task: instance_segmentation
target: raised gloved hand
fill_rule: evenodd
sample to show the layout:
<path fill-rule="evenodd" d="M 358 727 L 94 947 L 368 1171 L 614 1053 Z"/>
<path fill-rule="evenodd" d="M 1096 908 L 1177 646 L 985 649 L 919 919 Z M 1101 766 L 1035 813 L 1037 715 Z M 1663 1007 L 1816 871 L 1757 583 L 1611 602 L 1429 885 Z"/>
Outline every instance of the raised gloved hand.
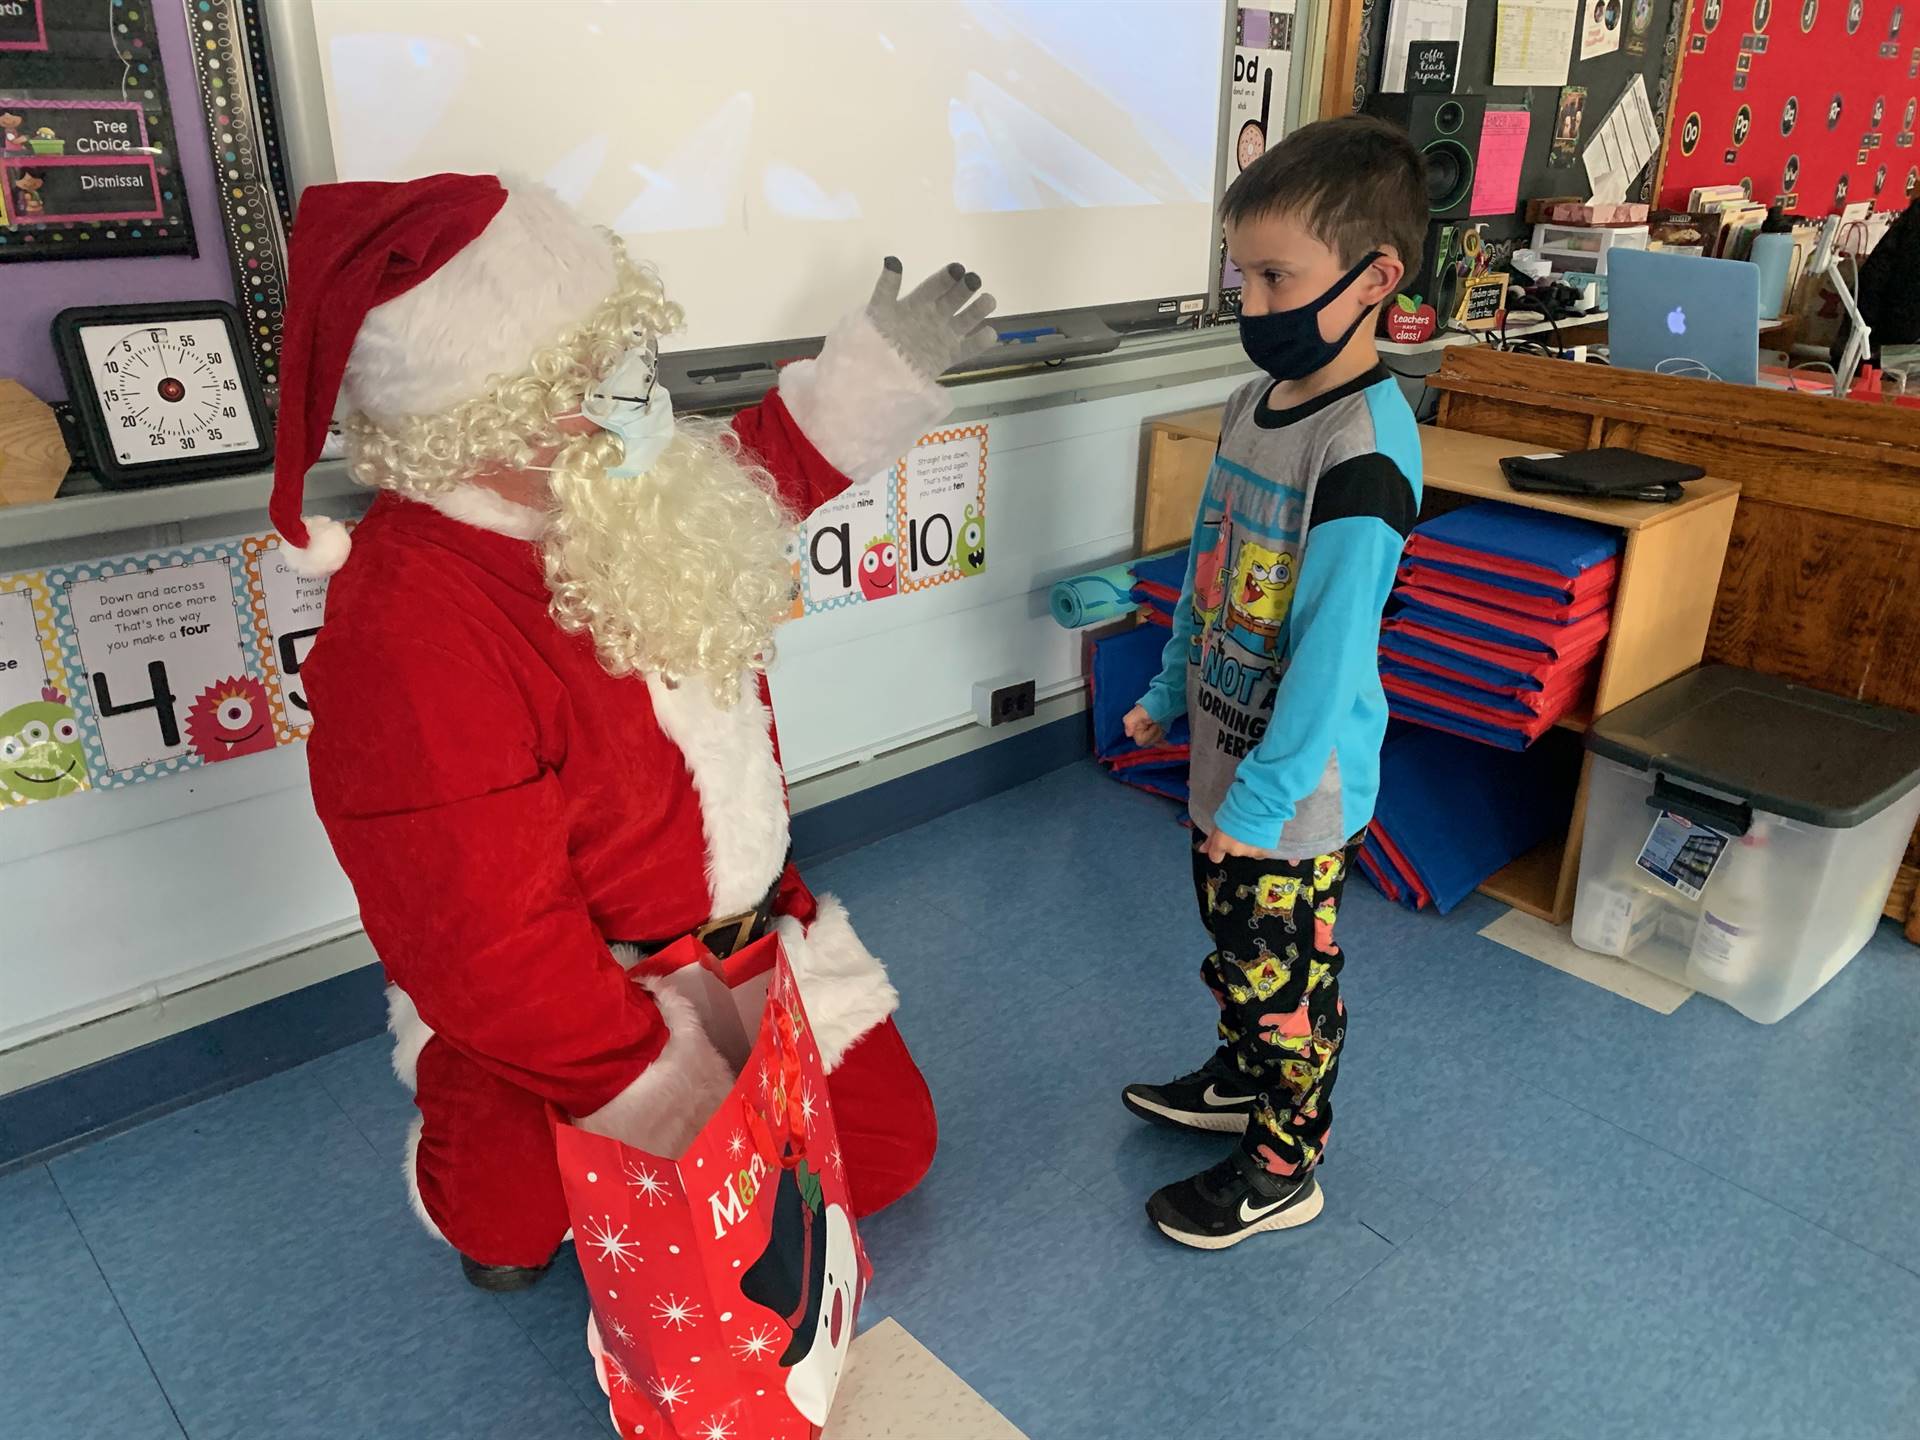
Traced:
<path fill-rule="evenodd" d="M 878 332 L 923 375 L 937 377 L 958 364 L 987 352 L 998 340 L 987 320 L 995 308 L 995 298 L 981 291 L 981 278 L 957 262 L 931 275 L 903 298 L 900 294 L 904 269 L 899 258 L 888 256 L 865 311 Z"/>
<path fill-rule="evenodd" d="M 921 436 L 951 413 L 952 402 L 938 379 L 945 371 L 992 348 L 997 338 L 986 320 L 994 308 L 994 298 L 981 292 L 979 277 L 958 264 L 949 265 L 902 297 L 902 262 L 889 256 L 868 302 L 833 327 L 818 358 L 787 365 L 781 372 L 778 390 L 795 422 L 824 457 L 847 477 L 860 481 L 892 463 Z"/>

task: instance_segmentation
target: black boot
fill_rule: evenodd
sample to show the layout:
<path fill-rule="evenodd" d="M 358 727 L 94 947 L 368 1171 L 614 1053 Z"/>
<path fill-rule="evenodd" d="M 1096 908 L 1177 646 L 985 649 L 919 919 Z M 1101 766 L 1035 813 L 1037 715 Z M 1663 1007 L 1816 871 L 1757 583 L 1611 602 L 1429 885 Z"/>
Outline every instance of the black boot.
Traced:
<path fill-rule="evenodd" d="M 461 1253 L 460 1258 L 463 1274 L 473 1286 L 492 1293 L 508 1293 L 527 1289 L 539 1281 L 551 1269 L 552 1259 L 536 1267 L 484 1265 Z"/>

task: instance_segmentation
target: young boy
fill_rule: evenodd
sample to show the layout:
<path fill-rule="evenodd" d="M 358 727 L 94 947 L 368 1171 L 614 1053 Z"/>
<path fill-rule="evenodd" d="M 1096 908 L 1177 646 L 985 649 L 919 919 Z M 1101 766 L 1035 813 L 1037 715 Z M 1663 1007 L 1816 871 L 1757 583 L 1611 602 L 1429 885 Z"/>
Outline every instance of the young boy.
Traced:
<path fill-rule="evenodd" d="M 1265 373 L 1227 401 L 1218 451 L 1196 519 L 1189 570 L 1160 676 L 1125 722 L 1132 739 L 1151 745 L 1180 713 L 1190 715 L 1195 888 L 1215 947 L 1201 971 L 1220 1008 L 1219 1049 L 1199 1070 L 1169 1083 L 1129 1085 L 1123 1103 L 1140 1117 L 1192 1130 L 1243 1135 L 1223 1162 L 1151 1196 L 1149 1219 L 1172 1240 L 1207 1250 L 1312 1220 L 1324 1203 L 1313 1172 L 1329 1138 L 1332 1090 L 1347 1019 L 1337 986 L 1344 958 L 1333 937 L 1350 844 L 1372 818 L 1387 709 L 1376 662 L 1380 620 L 1421 494 L 1420 448 L 1414 417 L 1375 349 L 1376 315 L 1420 256 L 1428 206 L 1422 159 L 1404 132 L 1367 117 L 1313 123 L 1289 136 L 1236 179 L 1221 205 L 1229 253 L 1244 277 L 1240 330 L 1249 357 Z"/>

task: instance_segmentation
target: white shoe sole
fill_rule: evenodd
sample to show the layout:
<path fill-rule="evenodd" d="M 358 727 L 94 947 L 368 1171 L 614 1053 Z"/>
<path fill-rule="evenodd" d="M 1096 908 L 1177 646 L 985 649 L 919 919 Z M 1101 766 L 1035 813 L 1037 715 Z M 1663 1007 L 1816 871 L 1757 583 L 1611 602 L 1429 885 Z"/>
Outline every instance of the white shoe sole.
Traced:
<path fill-rule="evenodd" d="M 1182 1129 L 1201 1133 L 1244 1134 L 1249 1118 L 1246 1114 L 1233 1112 L 1201 1113 L 1174 1110 L 1125 1093 L 1122 1102 L 1131 1112 L 1142 1117 Z"/>
<path fill-rule="evenodd" d="M 1231 1235 L 1217 1237 L 1199 1236 L 1177 1231 L 1160 1222 L 1155 1222 L 1157 1228 L 1169 1239 L 1191 1248 L 1210 1251 L 1224 1250 L 1254 1235 L 1285 1230 L 1308 1223 L 1320 1214 L 1324 1205 L 1324 1195 L 1316 1180 L 1313 1194 L 1299 1204 L 1286 1208 Z"/>

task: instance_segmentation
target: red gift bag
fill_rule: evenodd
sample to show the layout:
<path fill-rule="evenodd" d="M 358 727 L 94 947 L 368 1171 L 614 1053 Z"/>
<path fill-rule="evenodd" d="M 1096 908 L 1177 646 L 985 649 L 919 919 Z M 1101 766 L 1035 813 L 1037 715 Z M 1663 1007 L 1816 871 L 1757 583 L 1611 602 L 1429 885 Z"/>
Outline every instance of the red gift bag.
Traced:
<path fill-rule="evenodd" d="M 673 973 L 672 986 L 693 998 L 711 1039 L 740 1072 L 726 1100 L 681 1156 L 660 1157 L 562 1122 L 556 1125 L 558 1158 L 579 1260 L 594 1311 L 589 1336 L 619 1434 L 649 1440 L 816 1440 L 828 1415 L 871 1271 L 852 1219 L 823 1066 L 791 970 L 771 936 L 723 963 L 689 941 L 642 965 L 643 973 Z"/>

